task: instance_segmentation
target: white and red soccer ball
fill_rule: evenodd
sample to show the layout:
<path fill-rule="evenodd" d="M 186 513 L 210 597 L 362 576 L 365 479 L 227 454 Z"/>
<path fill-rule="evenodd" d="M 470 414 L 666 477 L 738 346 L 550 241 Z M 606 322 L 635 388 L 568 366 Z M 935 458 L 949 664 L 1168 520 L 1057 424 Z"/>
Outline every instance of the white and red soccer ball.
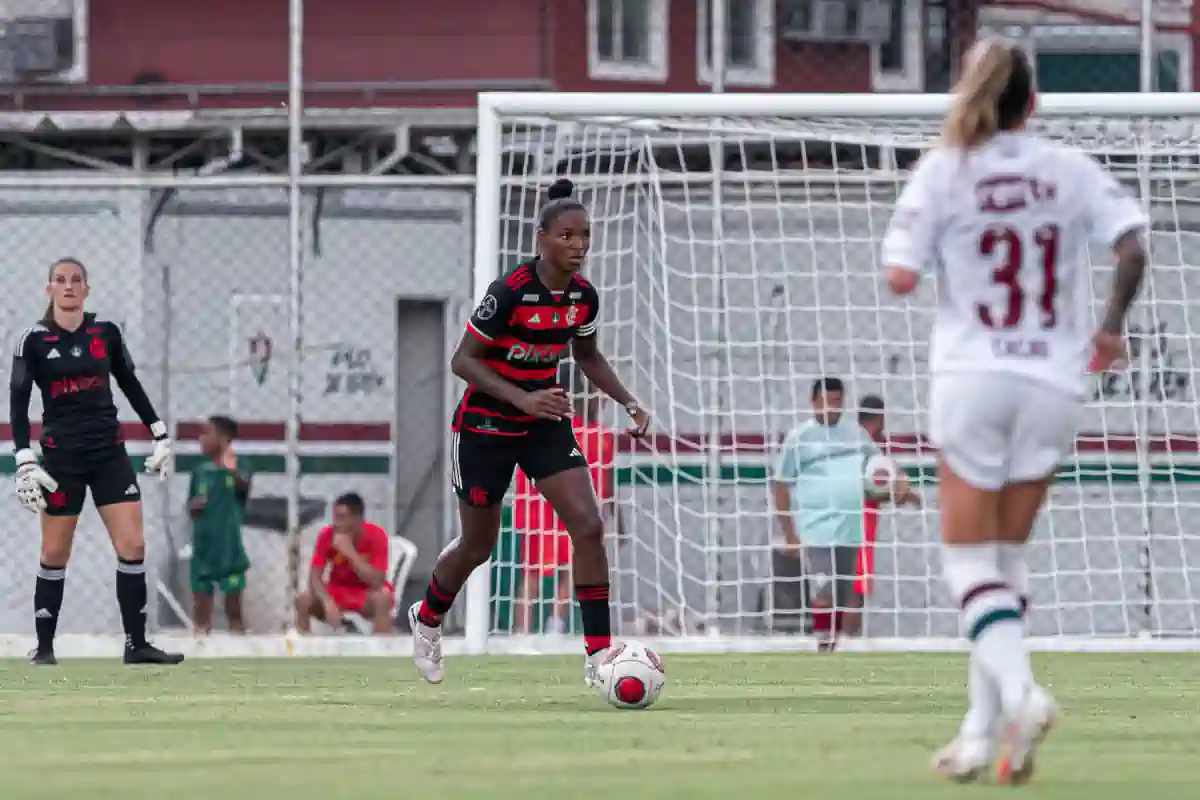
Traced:
<path fill-rule="evenodd" d="M 601 662 L 598 671 L 599 682 L 597 687 L 606 700 L 616 708 L 631 710 L 644 709 L 655 703 L 661 694 L 665 681 L 665 672 L 661 658 L 654 651 L 637 641 L 628 640 L 614 643 Z"/>
<path fill-rule="evenodd" d="M 890 498 L 895 489 L 901 474 L 899 466 L 893 459 L 883 455 L 875 455 L 867 460 L 864 471 L 864 492 L 867 497 L 877 500 L 885 500 Z"/>

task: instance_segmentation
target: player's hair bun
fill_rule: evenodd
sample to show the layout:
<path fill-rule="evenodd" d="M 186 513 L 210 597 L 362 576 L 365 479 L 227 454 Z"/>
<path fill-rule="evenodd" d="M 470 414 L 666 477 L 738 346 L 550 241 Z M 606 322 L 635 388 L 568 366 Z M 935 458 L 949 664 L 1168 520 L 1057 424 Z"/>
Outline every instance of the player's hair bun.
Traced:
<path fill-rule="evenodd" d="M 551 201 L 561 199 L 570 198 L 574 192 L 574 185 L 572 181 L 566 178 L 559 178 L 548 188 L 547 195 Z"/>

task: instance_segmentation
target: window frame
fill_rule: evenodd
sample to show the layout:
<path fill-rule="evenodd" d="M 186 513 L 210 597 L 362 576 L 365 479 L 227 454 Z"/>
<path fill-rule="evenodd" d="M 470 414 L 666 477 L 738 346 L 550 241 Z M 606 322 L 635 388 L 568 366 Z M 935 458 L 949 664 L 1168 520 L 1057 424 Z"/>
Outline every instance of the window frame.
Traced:
<path fill-rule="evenodd" d="M 776 81 L 776 10 L 774 0 L 729 0 L 729 2 L 749 2 L 754 4 L 757 27 L 753 38 L 756 64 L 753 68 L 727 64 L 724 78 L 726 86 L 741 87 L 774 88 Z M 701 85 L 712 86 L 714 76 L 708 50 L 708 17 L 711 0 L 696 0 L 697 15 L 696 38 L 696 58 L 697 80 Z"/>
<path fill-rule="evenodd" d="M 1069 25 L 1048 24 L 1031 28 L 1034 38 L 1032 53 L 1035 57 L 1039 53 L 1071 53 L 1089 51 L 1100 53 L 1136 54 L 1140 52 L 1140 32 L 1136 25 L 1117 25 L 1095 24 L 1084 21 Z M 1193 40 L 1186 32 L 1162 31 L 1156 33 L 1154 39 L 1156 54 L 1171 50 L 1177 54 L 1179 71 L 1177 92 L 1190 93 L 1193 89 Z M 981 11 L 978 24 L 981 33 L 1001 33 L 1014 24 L 1002 16 L 995 16 Z"/>
<path fill-rule="evenodd" d="M 594 80 L 634 81 L 665 83 L 669 76 L 668 55 L 668 0 L 645 0 L 647 7 L 646 31 L 648 61 L 638 62 L 622 59 L 605 58 L 600 55 L 599 44 L 599 0 L 588 0 L 587 10 L 588 66 L 589 77 Z M 619 30 L 619 25 L 615 25 L 613 30 Z"/>
<path fill-rule="evenodd" d="M 902 14 L 900 34 L 901 38 L 903 65 L 898 69 L 884 70 L 881 62 L 882 46 L 878 43 L 871 43 L 871 79 L 873 92 L 924 92 L 924 0 L 902 0 Z"/>

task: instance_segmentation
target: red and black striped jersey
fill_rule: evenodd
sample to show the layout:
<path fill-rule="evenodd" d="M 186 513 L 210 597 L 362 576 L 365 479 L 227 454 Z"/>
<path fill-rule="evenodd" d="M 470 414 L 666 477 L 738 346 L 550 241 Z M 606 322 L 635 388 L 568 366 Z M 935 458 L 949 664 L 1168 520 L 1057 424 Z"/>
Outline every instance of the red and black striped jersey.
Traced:
<path fill-rule="evenodd" d="M 565 357 L 573 339 L 596 336 L 599 307 L 599 295 L 591 283 L 576 275 L 563 291 L 551 291 L 537 277 L 536 260 L 521 265 L 507 275 L 492 282 L 486 295 L 467 323 L 467 332 L 488 346 L 485 363 L 501 376 L 529 392 L 557 385 L 558 362 Z M 535 418 L 469 385 L 455 412 L 453 429 L 500 435 L 523 435 Z"/>

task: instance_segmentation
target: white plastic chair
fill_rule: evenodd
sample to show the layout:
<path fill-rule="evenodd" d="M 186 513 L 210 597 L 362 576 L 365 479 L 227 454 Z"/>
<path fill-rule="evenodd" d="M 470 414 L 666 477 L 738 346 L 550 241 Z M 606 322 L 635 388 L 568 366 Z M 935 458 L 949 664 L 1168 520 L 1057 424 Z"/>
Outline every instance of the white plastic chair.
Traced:
<path fill-rule="evenodd" d="M 387 574 L 393 586 L 394 604 L 391 610 L 392 616 L 396 614 L 412 568 L 415 562 L 418 550 L 415 544 L 401 536 L 391 536 L 389 542 L 389 561 Z M 373 624 L 357 612 L 345 612 L 343 616 L 347 631 L 367 635 L 373 632 Z"/>

